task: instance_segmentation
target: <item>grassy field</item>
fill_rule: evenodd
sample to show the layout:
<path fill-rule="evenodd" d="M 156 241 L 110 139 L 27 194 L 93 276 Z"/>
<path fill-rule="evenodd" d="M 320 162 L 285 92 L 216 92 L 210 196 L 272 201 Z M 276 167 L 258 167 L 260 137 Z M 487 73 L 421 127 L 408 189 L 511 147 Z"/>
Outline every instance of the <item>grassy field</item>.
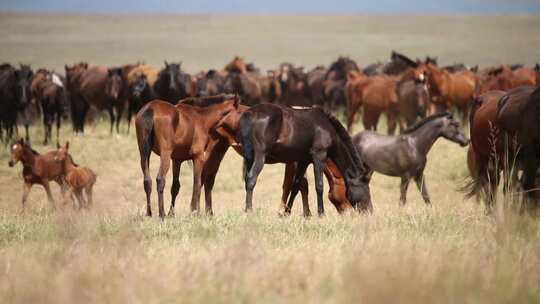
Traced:
<path fill-rule="evenodd" d="M 0 297 L 3 303 L 200 303 L 307 303 L 539 303 L 540 296 L 540 225 L 537 221 L 515 215 L 501 206 L 496 216 L 484 216 L 484 207 L 473 200 L 465 201 L 457 190 L 468 176 L 464 149 L 441 138 L 429 155 L 426 177 L 434 207 L 425 207 L 416 187 L 410 186 L 407 207 L 398 208 L 399 180 L 375 174 L 371 184 L 375 213 L 369 216 L 348 215 L 339 216 L 327 202 L 327 217 L 303 219 L 298 201 L 290 218 L 277 217 L 283 170 L 283 165 L 266 165 L 255 190 L 254 214 L 243 214 L 244 188 L 241 177 L 242 159 L 232 151 L 227 154 L 217 178 L 214 194 L 214 218 L 187 215 L 191 190 L 191 168 L 186 163 L 181 169 L 181 188 L 176 217 L 163 220 L 144 218 L 145 200 L 134 132 L 109 136 L 107 121 L 103 122 L 83 136 L 74 136 L 68 125 L 61 133 L 62 141 L 69 140 L 75 161 L 94 169 L 98 173 L 93 210 L 80 213 L 68 207 L 61 211 L 52 212 L 42 189 L 35 187 L 30 194 L 27 211 L 20 213 L 21 167 L 8 168 L 8 147 L 0 147 Z M 385 59 L 392 48 L 401 50 L 414 56 L 439 55 L 443 63 L 460 62 L 490 64 L 505 62 L 535 63 L 540 40 L 540 20 L 536 17 L 328 17 L 168 16 L 164 17 L 19 15 L 3 14 L 0 18 L 0 57 L 3 61 L 32 63 L 33 67 L 46 66 L 61 70 L 64 63 L 86 60 L 96 64 L 117 64 L 141 60 L 160 66 L 162 59 L 183 60 L 190 71 L 223 65 L 233 54 L 241 54 L 265 68 L 288 60 L 309 66 L 330 61 L 340 54 L 349 54 L 362 63 Z M 33 127 L 32 139 L 37 144 L 42 138 L 42 127 Z M 311 207 L 315 208 L 312 175 L 309 169 Z M 157 158 L 153 157 L 151 167 L 154 178 L 157 168 Z M 41 152 L 53 149 L 36 144 L 35 148 Z M 59 199 L 59 188 L 53 184 L 54 197 Z M 153 193 L 154 211 L 157 207 L 155 189 Z"/>

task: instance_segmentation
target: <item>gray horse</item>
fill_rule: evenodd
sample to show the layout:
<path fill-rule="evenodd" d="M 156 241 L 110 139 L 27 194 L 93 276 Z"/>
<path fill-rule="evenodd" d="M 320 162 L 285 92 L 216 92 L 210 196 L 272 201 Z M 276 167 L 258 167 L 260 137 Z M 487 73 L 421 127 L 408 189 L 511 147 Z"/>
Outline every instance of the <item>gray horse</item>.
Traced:
<path fill-rule="evenodd" d="M 401 177 L 401 189 L 400 206 L 406 205 L 406 195 L 408 186 L 412 177 L 414 179 L 419 189 L 426 204 L 431 204 L 423 174 L 427 159 L 427 154 L 437 139 L 441 136 L 451 141 L 459 144 L 463 147 L 468 145 L 469 141 L 464 134 L 459 125 L 449 113 L 441 113 L 426 118 L 404 131 L 400 136 L 385 136 L 369 131 L 364 131 L 357 134 L 353 137 L 353 142 L 363 159 L 372 170 L 385 175 Z"/>

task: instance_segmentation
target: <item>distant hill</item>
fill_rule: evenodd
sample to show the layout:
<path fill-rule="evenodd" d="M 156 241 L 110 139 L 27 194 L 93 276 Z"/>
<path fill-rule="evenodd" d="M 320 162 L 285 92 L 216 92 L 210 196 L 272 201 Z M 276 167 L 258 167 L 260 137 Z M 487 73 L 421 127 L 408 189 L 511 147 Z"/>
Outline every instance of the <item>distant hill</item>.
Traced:
<path fill-rule="evenodd" d="M 178 1 L 170 0 L 135 0 L 129 1 L 115 0 L 3 0 L 0 3 L 0 10 L 5 11 L 71 12 L 84 13 L 174 13 L 209 13 L 213 14 L 250 13 L 272 14 L 277 13 L 310 14 L 360 14 L 364 13 L 413 14 L 500 14 L 504 15 L 525 14 L 540 14 L 540 0 L 411 0 L 407 1 L 397 0 L 381 0 L 375 1 L 355 0 L 339 0 L 335 1 L 321 0 L 233 0 L 229 1 L 195 0 L 182 0 Z"/>

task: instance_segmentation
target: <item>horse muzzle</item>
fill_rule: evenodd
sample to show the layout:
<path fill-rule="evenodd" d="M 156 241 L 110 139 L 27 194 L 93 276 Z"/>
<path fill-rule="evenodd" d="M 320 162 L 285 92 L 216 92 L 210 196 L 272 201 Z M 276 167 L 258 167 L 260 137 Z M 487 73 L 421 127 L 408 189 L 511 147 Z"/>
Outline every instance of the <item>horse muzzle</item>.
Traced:
<path fill-rule="evenodd" d="M 9 167 L 13 167 L 15 165 L 15 161 L 11 160 L 8 162 Z"/>

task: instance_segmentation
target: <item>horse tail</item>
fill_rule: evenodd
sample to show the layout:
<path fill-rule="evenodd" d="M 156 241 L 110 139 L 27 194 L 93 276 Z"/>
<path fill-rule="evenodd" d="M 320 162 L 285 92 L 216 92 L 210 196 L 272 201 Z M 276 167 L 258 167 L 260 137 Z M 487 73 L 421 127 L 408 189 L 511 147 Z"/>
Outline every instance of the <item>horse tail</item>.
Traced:
<path fill-rule="evenodd" d="M 254 162 L 254 152 L 253 145 L 251 141 L 252 124 L 251 121 L 252 116 L 250 112 L 245 112 L 241 115 L 239 123 L 240 131 L 240 136 L 239 141 L 241 145 L 243 157 L 244 157 L 243 168 L 243 175 L 245 179 Z"/>
<path fill-rule="evenodd" d="M 137 138 L 141 159 L 145 158 L 148 161 L 149 156 L 151 152 L 153 146 L 154 136 L 154 117 L 153 109 L 149 107 L 144 107 L 137 115 L 135 122 L 136 132 Z"/>

